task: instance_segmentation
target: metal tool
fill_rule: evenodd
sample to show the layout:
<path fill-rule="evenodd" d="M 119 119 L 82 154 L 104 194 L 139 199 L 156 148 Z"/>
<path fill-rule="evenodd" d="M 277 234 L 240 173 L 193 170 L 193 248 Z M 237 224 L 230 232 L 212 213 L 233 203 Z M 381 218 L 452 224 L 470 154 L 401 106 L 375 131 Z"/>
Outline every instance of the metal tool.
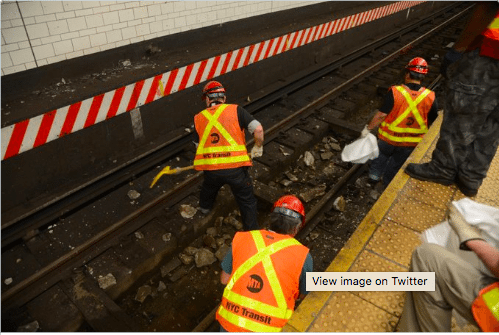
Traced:
<path fill-rule="evenodd" d="M 193 165 L 185 167 L 171 169 L 170 166 L 167 166 L 160 171 L 155 177 L 152 182 L 150 186 L 150 188 L 152 188 L 162 175 L 169 174 L 176 174 L 183 171 L 189 170 L 194 168 L 194 165 Z"/>

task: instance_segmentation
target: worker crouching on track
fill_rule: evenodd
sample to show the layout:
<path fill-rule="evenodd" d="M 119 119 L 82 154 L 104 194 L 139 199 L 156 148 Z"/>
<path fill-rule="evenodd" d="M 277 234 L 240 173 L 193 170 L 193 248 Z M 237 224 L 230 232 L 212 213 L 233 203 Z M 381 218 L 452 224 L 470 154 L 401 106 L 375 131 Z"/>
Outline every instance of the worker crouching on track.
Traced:
<path fill-rule="evenodd" d="M 258 229 L 257 218 L 257 201 L 254 195 L 252 181 L 248 169 L 252 164 L 245 145 L 245 129 L 254 135 L 255 144 L 251 151 L 251 158 L 260 157 L 263 153 L 263 147 L 264 133 L 262 125 L 250 114 L 243 108 L 234 104 L 226 104 L 225 88 L 218 81 L 209 81 L 203 89 L 203 98 L 206 103 L 207 108 L 194 116 L 194 123 L 196 131 L 194 141 L 198 144 L 194 164 L 195 170 L 204 170 L 204 179 L 201 189 L 199 205 L 202 213 L 206 214 L 212 209 L 219 190 L 225 184 L 229 185 L 239 207 L 241 213 L 244 229 L 249 230 Z"/>
<path fill-rule="evenodd" d="M 370 131 L 379 126 L 378 137 L 379 156 L 370 163 L 369 177 L 372 183 L 378 183 L 382 177 L 384 188 L 389 184 L 403 164 L 426 133 L 431 125 L 438 115 L 436 101 L 434 92 L 422 86 L 421 82 L 428 71 L 428 64 L 423 58 L 415 57 L 406 65 L 405 84 L 390 87 L 389 91 L 385 97 L 383 105 L 362 133 L 363 137 Z"/>
<path fill-rule="evenodd" d="M 239 332 L 245 331 L 260 332 L 275 332 L 280 331 L 290 318 L 294 310 L 296 299 L 305 297 L 306 291 L 306 272 L 313 272 L 313 261 L 308 249 L 293 238 L 302 227 L 305 222 L 305 213 L 303 205 L 299 199 L 292 195 L 288 195 L 280 198 L 274 205 L 270 218 L 270 230 L 262 230 L 247 232 L 238 232 L 234 237 L 231 249 L 222 262 L 222 269 L 221 282 L 227 285 L 224 291 L 221 304 L 217 312 L 216 317 L 220 324 L 222 331 Z"/>

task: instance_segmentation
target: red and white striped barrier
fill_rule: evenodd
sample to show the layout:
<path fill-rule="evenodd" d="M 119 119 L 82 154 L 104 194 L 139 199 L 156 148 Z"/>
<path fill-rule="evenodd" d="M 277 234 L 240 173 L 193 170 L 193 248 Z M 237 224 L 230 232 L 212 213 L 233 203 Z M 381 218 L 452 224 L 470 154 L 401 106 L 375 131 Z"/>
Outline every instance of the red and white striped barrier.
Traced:
<path fill-rule="evenodd" d="M 426 1 L 402 1 L 338 19 L 312 27 L 293 32 L 232 51 L 155 76 L 102 94 L 46 113 L 14 124 L 1 129 L 2 141 L 2 160 L 9 158 L 54 140 L 83 129 L 166 96 L 198 84 L 205 81 L 307 44 L 395 13 L 420 4 Z"/>

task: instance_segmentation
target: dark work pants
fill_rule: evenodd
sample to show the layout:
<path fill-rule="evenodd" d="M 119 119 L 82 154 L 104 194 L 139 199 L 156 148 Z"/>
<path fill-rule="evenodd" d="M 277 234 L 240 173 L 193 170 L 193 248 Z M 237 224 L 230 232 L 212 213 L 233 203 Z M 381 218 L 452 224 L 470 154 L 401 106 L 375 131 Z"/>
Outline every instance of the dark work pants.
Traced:
<path fill-rule="evenodd" d="M 383 183 L 386 188 L 403 164 L 412 152 L 415 147 L 394 146 L 382 140 L 378 139 L 379 156 L 370 163 L 369 177 L 374 180 L 378 180 L 383 176 Z"/>
<path fill-rule="evenodd" d="M 241 214 L 244 227 L 245 230 L 255 230 L 259 229 L 257 221 L 257 201 L 254 195 L 252 181 L 248 171 L 248 167 L 239 167 L 241 168 L 226 169 L 220 170 L 204 171 L 204 180 L 201 189 L 199 204 L 201 208 L 207 209 L 211 209 L 214 205 L 217 195 L 221 187 L 226 184 L 229 185 L 237 203 Z"/>
<path fill-rule="evenodd" d="M 462 59 L 448 67 L 448 77 L 445 100 L 445 107 L 444 116 L 440 131 L 440 136 L 430 162 L 433 170 L 437 171 L 442 177 L 452 180 L 457 180 L 466 187 L 477 190 L 485 177 L 499 144 L 499 60 L 488 57 L 480 57 L 477 50 L 463 54 Z"/>

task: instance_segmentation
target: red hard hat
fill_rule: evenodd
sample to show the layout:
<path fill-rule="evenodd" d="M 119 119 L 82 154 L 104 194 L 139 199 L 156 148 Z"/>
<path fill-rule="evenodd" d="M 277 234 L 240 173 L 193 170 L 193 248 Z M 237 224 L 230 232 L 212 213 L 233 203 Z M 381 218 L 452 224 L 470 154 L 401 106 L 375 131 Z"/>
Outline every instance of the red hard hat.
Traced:
<path fill-rule="evenodd" d="M 221 97 L 225 95 L 225 89 L 222 85 L 222 84 L 216 81 L 210 81 L 205 85 L 203 89 L 202 100 L 208 95 L 210 98 Z"/>
<path fill-rule="evenodd" d="M 426 61 L 423 58 L 419 57 L 414 57 L 416 58 L 411 59 L 407 65 L 406 68 L 407 69 L 414 72 L 426 75 L 428 72 L 428 65 Z"/>
<path fill-rule="evenodd" d="M 283 196 L 274 203 L 272 210 L 272 212 L 277 212 L 293 217 L 298 218 L 302 220 L 302 226 L 305 222 L 305 209 L 302 203 L 296 196 L 290 195 Z"/>

